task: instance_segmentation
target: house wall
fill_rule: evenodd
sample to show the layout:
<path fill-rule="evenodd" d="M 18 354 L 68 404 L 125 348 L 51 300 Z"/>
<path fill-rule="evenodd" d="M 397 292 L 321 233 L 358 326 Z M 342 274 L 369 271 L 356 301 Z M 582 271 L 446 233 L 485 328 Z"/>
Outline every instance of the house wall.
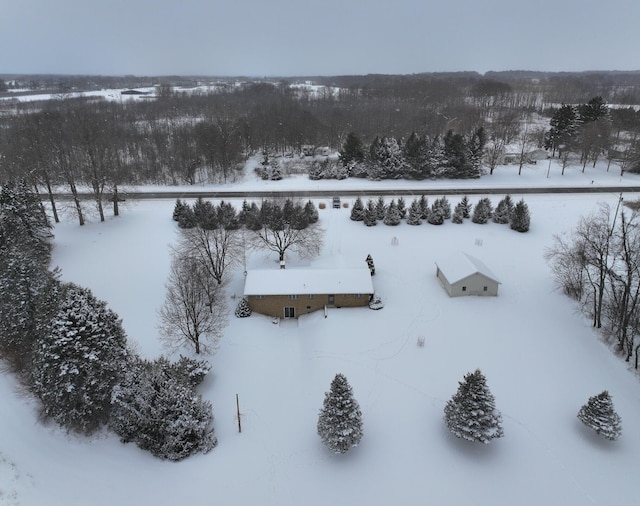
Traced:
<path fill-rule="evenodd" d="M 460 296 L 497 296 L 499 284 L 495 281 L 480 274 L 475 274 L 450 285 L 449 295 L 453 297 Z"/>
<path fill-rule="evenodd" d="M 253 295 L 247 296 L 248 303 L 252 310 L 258 313 L 270 316 L 283 318 L 285 316 L 284 311 L 284 307 L 291 307 L 295 308 L 295 317 L 322 309 L 326 306 L 337 307 L 359 307 L 368 305 L 371 294 L 360 294 L 359 298 L 356 294 L 335 294 L 333 304 L 329 304 L 329 294 L 315 294 L 311 297 L 304 295 L 299 295 L 297 299 L 292 299 L 287 295 L 266 295 L 261 297 Z"/>

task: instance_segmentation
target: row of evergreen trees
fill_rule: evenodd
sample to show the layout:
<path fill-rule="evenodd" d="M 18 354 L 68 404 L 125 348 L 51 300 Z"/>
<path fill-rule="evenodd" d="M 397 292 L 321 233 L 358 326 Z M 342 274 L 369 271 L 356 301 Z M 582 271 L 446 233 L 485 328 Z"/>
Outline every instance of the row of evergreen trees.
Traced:
<path fill-rule="evenodd" d="M 446 404 L 444 410 L 444 420 L 450 432 L 456 437 L 470 441 L 487 444 L 494 439 L 503 437 L 502 416 L 496 406 L 495 399 L 489 388 L 485 376 L 478 368 L 475 372 L 466 374 L 459 384 L 458 390 Z M 363 437 L 362 411 L 344 374 L 336 374 L 325 397 L 317 423 L 317 431 L 323 442 L 334 453 L 341 454 L 358 445 Z M 580 409 L 577 416 L 587 426 L 593 429 L 608 440 L 616 440 L 621 434 L 621 419 L 614 409 L 611 397 L 606 390 L 599 394 L 590 398 Z"/>
<path fill-rule="evenodd" d="M 161 458 L 178 460 L 196 451 L 208 451 L 217 443 L 212 428 L 212 408 L 194 390 L 209 369 L 208 364 L 184 358 L 173 364 L 164 359 L 144 361 L 131 351 L 120 319 L 104 302 L 96 298 L 89 289 L 60 281 L 58 271 L 49 269 L 53 237 L 50 223 L 38 197 L 24 181 L 5 184 L 0 193 L 0 357 L 40 402 L 42 419 L 53 421 L 68 430 L 88 435 L 108 425 L 125 442 L 132 441 Z"/>
<path fill-rule="evenodd" d="M 442 137 L 438 136 L 432 137 L 414 132 L 405 140 L 390 136 L 376 137 L 367 148 L 356 133 L 351 132 L 347 135 L 340 151 L 340 160 L 345 170 L 337 170 L 333 167 L 318 165 L 311 168 L 310 179 L 357 177 L 365 177 L 373 180 L 406 178 L 419 180 L 444 178 L 467 179 L 480 177 L 482 157 L 486 139 L 483 127 L 479 127 L 466 136 L 450 131 Z"/>
<path fill-rule="evenodd" d="M 239 213 L 232 204 L 222 201 L 217 205 L 200 197 L 191 205 L 179 199 L 176 202 L 173 213 L 173 220 L 177 222 L 180 228 L 187 229 L 198 227 L 207 230 L 222 228 L 226 230 L 237 230 L 243 227 L 253 231 L 259 230 L 266 226 L 276 230 L 281 229 L 286 225 L 290 225 L 295 229 L 301 230 L 318 221 L 319 217 L 317 210 L 311 201 L 303 205 L 290 199 L 280 202 L 276 200 L 264 200 L 259 207 L 254 201 L 250 205 L 245 199 Z"/>
<path fill-rule="evenodd" d="M 398 226 L 405 218 L 408 225 L 419 225 L 424 221 L 434 225 L 442 225 L 446 220 L 450 220 L 454 223 L 459 224 L 470 218 L 473 223 L 484 224 L 490 221 L 501 224 L 509 224 L 512 229 L 521 232 L 527 232 L 530 227 L 530 215 L 527 204 L 522 200 L 515 205 L 509 195 L 503 197 L 495 208 L 489 198 L 481 198 L 474 208 L 465 195 L 452 211 L 450 201 L 445 197 L 436 199 L 430 206 L 427 197 L 423 195 L 419 198 L 415 198 L 407 210 L 406 203 L 402 197 L 387 204 L 381 195 L 377 200 L 369 199 L 365 205 L 359 196 L 351 209 L 350 219 L 354 221 L 361 221 L 367 226 L 374 226 L 380 221 L 389 226 Z"/>

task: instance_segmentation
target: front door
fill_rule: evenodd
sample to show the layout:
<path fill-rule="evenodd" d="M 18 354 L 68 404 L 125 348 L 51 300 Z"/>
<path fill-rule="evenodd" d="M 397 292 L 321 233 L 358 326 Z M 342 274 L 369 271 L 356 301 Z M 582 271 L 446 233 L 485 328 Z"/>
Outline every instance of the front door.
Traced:
<path fill-rule="evenodd" d="M 331 306 L 335 305 L 335 296 L 334 294 L 330 294 L 329 296 L 328 294 L 328 305 Z"/>
<path fill-rule="evenodd" d="M 284 310 L 284 318 L 295 318 L 295 308 L 293 307 L 285 307 Z"/>

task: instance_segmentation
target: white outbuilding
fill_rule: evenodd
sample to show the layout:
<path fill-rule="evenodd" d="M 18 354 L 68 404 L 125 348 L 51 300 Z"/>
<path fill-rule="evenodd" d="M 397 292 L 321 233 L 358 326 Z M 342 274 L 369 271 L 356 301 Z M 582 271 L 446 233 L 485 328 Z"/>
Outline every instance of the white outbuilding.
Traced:
<path fill-rule="evenodd" d="M 497 296 L 500 283 L 496 277 L 491 271 L 483 262 L 476 258 L 463 252 L 459 252 L 436 262 L 437 270 L 435 274 L 450 297 L 465 296 Z"/>

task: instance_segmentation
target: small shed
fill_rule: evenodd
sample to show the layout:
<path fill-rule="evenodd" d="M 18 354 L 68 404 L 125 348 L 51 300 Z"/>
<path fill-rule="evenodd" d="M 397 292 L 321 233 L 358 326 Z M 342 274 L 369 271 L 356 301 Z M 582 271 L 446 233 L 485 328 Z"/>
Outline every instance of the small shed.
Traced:
<path fill-rule="evenodd" d="M 367 306 L 373 293 L 373 285 L 369 268 L 354 268 L 352 269 L 278 269 L 252 270 L 248 271 L 245 281 L 244 294 L 252 310 L 258 313 L 283 318 L 294 318 L 327 307 L 350 307 Z"/>
<path fill-rule="evenodd" d="M 476 258 L 463 252 L 460 252 L 436 262 L 436 275 L 447 292 L 450 297 L 465 296 L 497 296 L 500 283 L 496 277 L 491 271 L 483 262 Z"/>

